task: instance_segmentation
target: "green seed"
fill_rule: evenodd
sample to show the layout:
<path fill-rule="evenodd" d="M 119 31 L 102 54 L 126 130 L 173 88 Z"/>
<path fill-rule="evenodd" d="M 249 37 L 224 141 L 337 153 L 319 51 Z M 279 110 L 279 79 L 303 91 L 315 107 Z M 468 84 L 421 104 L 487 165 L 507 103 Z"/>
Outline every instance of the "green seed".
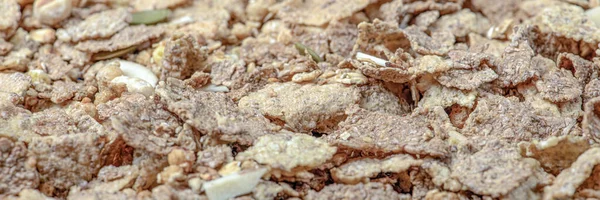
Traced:
<path fill-rule="evenodd" d="M 307 51 L 308 52 L 312 59 L 316 62 L 321 62 L 322 60 L 320 56 L 313 50 L 300 43 L 295 43 L 294 45 L 297 50 L 298 50 L 301 55 L 305 56 Z"/>
<path fill-rule="evenodd" d="M 129 47 L 122 49 L 110 52 L 100 52 L 95 54 L 93 60 L 103 60 L 118 57 L 122 56 L 135 51 L 137 48 L 137 46 L 131 46 L 133 47 Z"/>
<path fill-rule="evenodd" d="M 149 25 L 157 23 L 165 20 L 170 14 L 170 10 L 168 9 L 162 9 L 158 10 L 153 10 L 137 12 L 132 14 L 132 20 L 129 24 L 135 25 L 142 24 Z"/>

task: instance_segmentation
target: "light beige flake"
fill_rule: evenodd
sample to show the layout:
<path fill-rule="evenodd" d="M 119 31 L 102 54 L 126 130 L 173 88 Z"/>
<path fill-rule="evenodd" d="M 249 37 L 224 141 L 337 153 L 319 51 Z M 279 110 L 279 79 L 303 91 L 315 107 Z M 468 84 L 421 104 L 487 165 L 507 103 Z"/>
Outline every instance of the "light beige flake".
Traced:
<path fill-rule="evenodd" d="M 477 95 L 477 91 L 464 91 L 456 89 L 446 87 L 439 85 L 432 85 L 423 95 L 422 100 L 417 104 L 421 107 L 426 108 L 432 108 L 436 106 L 441 106 L 445 108 L 449 107 L 455 104 L 468 108 L 472 108 L 474 104 Z"/>
<path fill-rule="evenodd" d="M 380 173 L 399 173 L 407 170 L 411 167 L 418 166 L 423 163 L 421 160 L 417 160 L 409 155 L 400 154 L 394 155 L 381 160 L 377 159 L 367 158 L 349 162 L 337 168 L 331 169 L 332 177 L 336 182 L 340 182 L 346 184 L 355 184 L 359 182 L 368 181 L 368 177 L 373 177 Z"/>
<path fill-rule="evenodd" d="M 328 131 L 335 127 L 336 124 L 344 119 L 346 115 L 344 111 L 351 106 L 358 103 L 360 99 L 360 92 L 353 86 L 345 86 L 341 84 L 332 84 L 320 85 L 308 84 L 304 85 L 293 83 L 273 83 L 256 92 L 250 94 L 239 101 L 240 108 L 245 109 L 252 108 L 258 110 L 268 118 L 285 122 L 285 127 L 295 131 L 309 131 L 313 130 L 322 131 Z"/>
<path fill-rule="evenodd" d="M 278 17 L 286 21 L 296 24 L 300 24 L 316 26 L 320 26 L 334 20 L 339 20 L 350 16 L 354 13 L 364 8 L 369 4 L 368 0 L 331 1 L 309 0 L 303 1 L 297 0 L 286 0 L 269 8 L 272 12 L 276 12 Z"/>
<path fill-rule="evenodd" d="M 563 5 L 561 6 L 554 6 L 545 8 L 536 16 L 532 20 L 534 25 L 538 25 L 543 32 L 550 33 L 555 35 L 572 39 L 576 41 L 582 41 L 588 43 L 598 43 L 600 40 L 600 36 L 598 33 L 598 29 L 594 23 L 586 17 L 582 8 L 574 5 Z"/>
<path fill-rule="evenodd" d="M 14 93 L 20 96 L 24 95 L 25 93 L 29 88 L 31 84 L 31 77 L 22 73 L 14 72 L 16 73 L 0 73 L 0 92 L 5 92 Z"/>
<path fill-rule="evenodd" d="M 336 147 L 332 147 L 326 142 L 322 140 L 305 134 L 291 133 L 280 133 L 278 134 L 266 135 L 259 138 L 255 144 L 247 150 L 238 154 L 236 158 L 238 160 L 246 160 L 251 159 L 261 164 L 269 165 L 274 168 L 286 171 L 291 171 L 295 168 L 300 167 L 309 169 L 320 165 L 331 159 L 333 155 L 336 151 Z"/>
<path fill-rule="evenodd" d="M 75 25 L 66 27 L 65 29 L 62 29 L 57 32 L 58 38 L 65 41 L 69 41 L 76 42 L 84 40 L 93 39 L 105 38 L 109 37 L 113 35 L 122 29 L 128 26 L 128 24 L 131 19 L 131 14 L 127 10 L 123 8 L 108 10 L 94 14 L 90 16 L 83 21 Z"/>

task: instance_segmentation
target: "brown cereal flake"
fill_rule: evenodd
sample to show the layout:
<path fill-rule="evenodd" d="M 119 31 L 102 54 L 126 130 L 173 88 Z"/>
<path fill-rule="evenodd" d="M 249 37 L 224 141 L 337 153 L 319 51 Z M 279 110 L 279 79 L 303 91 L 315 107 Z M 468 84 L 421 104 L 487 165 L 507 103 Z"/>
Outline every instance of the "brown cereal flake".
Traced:
<path fill-rule="evenodd" d="M 584 106 L 584 110 L 583 121 L 581 122 L 581 126 L 585 134 L 597 141 L 599 141 L 600 139 L 600 97 L 594 97 L 586 102 Z"/>
<path fill-rule="evenodd" d="M 239 103 L 239 107 L 243 109 L 253 109 L 257 110 L 270 119 L 276 121 L 281 121 L 286 123 L 285 127 L 293 131 L 297 131 L 301 132 L 314 130 L 324 132 L 328 132 L 334 128 L 338 122 L 343 120 L 346 116 L 344 112 L 346 109 L 358 103 L 360 99 L 360 94 L 357 88 L 353 86 L 345 86 L 341 84 L 331 84 L 321 85 L 307 84 L 303 85 L 294 83 L 273 83 L 266 86 L 260 90 L 240 99 Z"/>
<path fill-rule="evenodd" d="M 362 97 L 360 103 L 360 107 L 366 110 L 391 114 L 398 115 L 402 115 L 410 113 L 410 106 L 407 101 L 403 98 L 399 98 L 393 93 L 385 89 L 383 86 L 376 85 L 374 86 L 366 86 L 360 87 Z"/>
<path fill-rule="evenodd" d="M 447 30 L 433 31 L 429 37 L 425 32 L 420 31 L 416 26 L 411 26 L 403 30 L 404 35 L 405 34 L 407 39 L 410 41 L 411 49 L 421 54 L 428 55 L 444 55 L 450 50 L 451 50 L 455 42 L 454 37 L 451 32 L 447 32 Z"/>
<path fill-rule="evenodd" d="M 593 75 L 593 71 L 595 67 L 592 62 L 589 61 L 582 58 L 577 55 L 570 53 L 559 53 L 556 63 L 559 68 L 563 68 L 572 72 L 572 75 L 579 81 L 580 85 L 584 85 L 589 82 L 592 75 Z"/>
<path fill-rule="evenodd" d="M 94 39 L 107 38 L 112 36 L 121 30 L 127 27 L 129 22 L 131 19 L 131 15 L 125 8 L 119 8 L 117 9 L 107 10 L 89 16 L 85 20 L 67 27 L 61 30 L 58 30 L 57 35 L 59 39 L 66 41 L 78 42 L 83 40 Z"/>
<path fill-rule="evenodd" d="M 167 106 L 167 110 L 175 114 L 184 122 L 190 125 L 203 134 L 217 135 L 223 140 L 232 142 L 235 141 L 245 145 L 252 144 L 255 139 L 263 135 L 278 131 L 278 127 L 270 123 L 268 120 L 258 113 L 239 110 L 233 101 L 228 98 L 226 94 L 215 92 L 208 92 L 196 90 L 192 88 L 183 86 L 181 81 L 173 79 L 168 79 L 166 84 L 158 84 L 156 92 Z"/>
<path fill-rule="evenodd" d="M 375 176 L 380 173 L 399 173 L 407 170 L 411 167 L 415 167 L 421 165 L 423 161 L 414 159 L 411 155 L 397 154 L 381 159 L 375 159 L 369 158 L 361 159 L 349 162 L 339 167 L 331 169 L 332 178 L 338 183 L 351 184 L 355 184 L 361 182 L 368 182 L 369 178 Z"/>
<path fill-rule="evenodd" d="M 532 116 L 529 105 L 519 102 L 517 98 L 511 97 L 508 98 L 494 95 L 489 95 L 486 97 L 480 97 L 477 101 L 477 106 L 469 116 L 462 131 L 466 136 L 475 135 L 481 135 L 492 136 L 502 138 L 509 140 L 520 141 L 524 140 L 527 141 L 534 137 L 526 128 L 533 125 Z"/>
<path fill-rule="evenodd" d="M 90 53 L 96 53 L 106 51 L 110 52 L 123 49 L 129 47 L 135 46 L 152 39 L 158 38 L 165 32 L 165 28 L 154 26 L 150 26 L 141 25 L 137 26 L 133 26 L 127 27 L 115 34 L 109 39 L 97 40 L 90 40 L 81 42 L 76 45 L 75 49 Z"/>
<path fill-rule="evenodd" d="M 435 22 L 431 28 L 431 31 L 450 30 L 455 37 L 464 37 L 471 33 L 485 34 L 488 30 L 490 26 L 490 22 L 484 17 L 479 14 L 474 13 L 467 9 L 462 10 L 448 15 L 441 16 L 440 19 Z"/>
<path fill-rule="evenodd" d="M 567 168 L 585 151 L 590 148 L 589 143 L 584 138 L 572 136 L 563 136 L 559 137 L 551 137 L 543 141 L 525 142 L 519 144 L 522 156 L 531 157 L 539 161 L 545 170 L 554 175 L 558 175 L 562 170 Z"/>
<path fill-rule="evenodd" d="M 497 82 L 503 86 L 514 86 L 520 83 L 525 82 L 532 78 L 537 74 L 535 70 L 531 65 L 532 60 L 534 53 L 530 46 L 524 43 L 520 43 L 517 47 L 510 46 L 506 48 L 502 56 L 502 59 L 494 69 L 498 76 Z"/>
<path fill-rule="evenodd" d="M 266 135 L 259 138 L 254 145 L 247 150 L 238 154 L 235 160 L 246 160 L 251 159 L 261 164 L 265 164 L 277 169 L 283 170 L 289 172 L 296 168 L 308 168 L 308 169 L 316 167 L 331 159 L 337 148 L 329 145 L 326 141 L 304 134 L 285 132 L 276 134 Z"/>
<path fill-rule="evenodd" d="M 206 66 L 204 62 L 207 58 L 207 51 L 206 47 L 201 47 L 199 42 L 192 35 L 175 35 L 168 39 L 165 44 L 164 51 L 164 55 L 162 58 L 162 66 L 161 79 L 166 79 L 166 77 L 172 77 L 180 79 L 188 78 L 193 73 L 197 71 L 203 71 Z"/>
<path fill-rule="evenodd" d="M 175 141 L 178 135 L 177 128 L 181 127 L 181 123 L 175 115 L 165 109 L 163 105 L 138 93 L 125 93 L 120 97 L 97 106 L 98 112 L 98 119 L 102 121 L 107 130 L 114 131 L 123 138 L 126 144 L 137 149 L 142 149 L 157 154 L 166 155 L 171 149 L 173 145 L 177 145 Z"/>
<path fill-rule="evenodd" d="M 596 79 L 593 79 L 586 84 L 584 90 L 582 97 L 584 98 L 584 103 L 586 103 L 590 100 L 596 97 L 599 97 L 600 95 L 600 79 Z"/>
<path fill-rule="evenodd" d="M 0 137 L 0 191 L 0 197 L 3 198 L 8 195 L 15 195 L 25 189 L 30 188 L 34 189 L 38 187 L 40 180 L 40 176 L 35 168 L 36 158 L 27 154 L 27 146 L 22 142 L 14 142 L 7 138 Z"/>
<path fill-rule="evenodd" d="M 480 87 L 482 84 L 494 81 L 498 76 L 492 69 L 488 68 L 484 68 L 480 70 L 475 70 L 455 69 L 444 72 L 435 78 L 442 85 L 448 87 L 452 87 L 457 88 L 463 90 L 473 90 Z"/>
<path fill-rule="evenodd" d="M 311 189 L 305 197 L 306 199 L 325 200 L 336 200 L 347 199 L 351 200 L 368 199 L 388 199 L 392 200 L 409 199 L 411 198 L 410 195 L 395 192 L 391 185 L 387 184 L 370 182 L 365 184 L 361 183 L 355 185 L 333 184 L 328 185 L 324 188 L 318 192 Z"/>
<path fill-rule="evenodd" d="M 314 0 L 300 1 L 287 0 L 289 1 L 284 1 L 269 8 L 271 12 L 277 13 L 277 16 L 285 21 L 296 24 L 300 24 L 316 26 L 320 26 L 326 24 L 331 21 L 339 20 L 350 16 L 355 12 L 365 8 L 370 2 L 366 0 L 336 1 L 324 1 Z"/>
<path fill-rule="evenodd" d="M 429 129 L 427 120 L 422 118 L 419 114 L 413 114 L 402 117 L 395 115 L 377 112 L 371 112 L 362 110 L 352 114 L 339 124 L 339 128 L 325 137 L 329 142 L 342 148 L 347 148 L 359 150 L 367 152 L 399 153 L 403 152 L 411 154 L 426 155 L 437 157 L 443 157 L 447 152 L 447 145 L 438 137 L 434 136 L 433 131 Z"/>
<path fill-rule="evenodd" d="M 43 54 L 38 58 L 37 62 L 37 66 L 39 66 L 47 72 L 49 76 L 52 80 L 57 80 L 63 78 L 73 67 L 74 66 L 70 65 L 62 59 L 58 55 L 52 54 Z"/>
<path fill-rule="evenodd" d="M 536 82 L 536 87 L 540 93 L 541 96 L 545 99 L 556 103 L 560 102 L 571 101 L 581 96 L 583 88 L 575 77 L 570 72 L 565 69 L 558 69 L 545 74 L 541 78 L 541 80 Z"/>
<path fill-rule="evenodd" d="M 67 189 L 71 186 L 80 184 L 86 181 L 90 181 L 102 166 L 103 159 L 100 155 L 100 151 L 107 142 L 107 138 L 98 133 L 91 132 L 87 133 L 80 133 L 65 135 L 60 135 L 41 137 L 34 137 L 28 144 L 29 151 L 37 157 L 37 168 L 41 176 L 42 183 L 59 190 L 63 190 Z"/>
<path fill-rule="evenodd" d="M 591 175 L 594 168 L 596 166 L 600 163 L 600 148 L 592 148 L 586 151 L 578 157 L 576 161 L 572 163 L 570 167 L 562 171 L 557 175 L 555 179 L 551 185 L 544 188 L 543 199 L 549 199 L 572 198 L 576 191 L 579 186 L 583 184 L 586 179 Z"/>
<path fill-rule="evenodd" d="M 237 58 L 233 56 L 226 55 L 221 52 L 219 53 L 215 53 L 211 56 L 209 56 L 206 62 L 206 66 L 211 69 L 210 75 L 211 79 L 211 83 L 218 85 L 222 85 L 226 86 L 230 88 L 239 88 L 239 85 L 243 83 L 242 77 L 246 74 L 246 64 L 244 61 Z"/>
<path fill-rule="evenodd" d="M 517 151 L 513 149 L 505 149 L 507 148 L 496 149 L 492 147 L 486 147 L 472 155 L 462 155 L 452 162 L 452 177 L 455 177 L 471 191 L 480 195 L 489 195 L 493 197 L 497 197 L 505 195 L 515 189 L 524 182 L 533 174 L 533 169 L 528 163 L 523 161 Z"/>
<path fill-rule="evenodd" d="M 2 0 L 0 3 L 0 10 L 3 10 L 0 14 L 0 39 L 8 40 L 15 32 L 19 25 L 19 21 L 21 17 L 20 7 L 17 1 L 11 0 Z"/>

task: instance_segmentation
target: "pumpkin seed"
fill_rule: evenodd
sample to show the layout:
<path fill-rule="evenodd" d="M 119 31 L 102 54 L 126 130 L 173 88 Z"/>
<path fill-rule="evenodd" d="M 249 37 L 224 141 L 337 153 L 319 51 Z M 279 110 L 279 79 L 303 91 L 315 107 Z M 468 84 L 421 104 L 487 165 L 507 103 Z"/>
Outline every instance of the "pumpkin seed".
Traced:
<path fill-rule="evenodd" d="M 168 9 L 161 9 L 159 10 L 153 10 L 137 12 L 132 14 L 132 19 L 130 23 L 130 24 L 135 25 L 142 24 L 149 25 L 157 23 L 165 20 L 170 14 L 170 10 Z"/>
<path fill-rule="evenodd" d="M 137 48 L 137 46 L 131 46 L 133 47 L 129 47 L 122 49 L 114 51 L 106 52 L 101 52 L 94 54 L 94 59 L 92 60 L 103 60 L 118 57 L 122 56 L 129 53 L 134 52 Z"/>
<path fill-rule="evenodd" d="M 322 60 L 320 56 L 313 50 L 300 43 L 295 43 L 294 45 L 297 50 L 298 50 L 301 55 L 305 56 L 307 51 L 308 52 L 312 59 L 316 62 L 321 62 Z"/>

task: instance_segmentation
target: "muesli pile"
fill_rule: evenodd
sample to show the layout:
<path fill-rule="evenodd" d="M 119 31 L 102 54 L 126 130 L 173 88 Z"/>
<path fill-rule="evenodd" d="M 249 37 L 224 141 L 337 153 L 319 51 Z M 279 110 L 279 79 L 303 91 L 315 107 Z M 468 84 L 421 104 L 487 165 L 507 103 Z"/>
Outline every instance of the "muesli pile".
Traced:
<path fill-rule="evenodd" d="M 600 52 L 600 1 L 592 0 L 282 0 L 0 0 L 0 199 L 207 199 L 211 200 L 288 199 L 576 199 L 600 198 Z"/>

